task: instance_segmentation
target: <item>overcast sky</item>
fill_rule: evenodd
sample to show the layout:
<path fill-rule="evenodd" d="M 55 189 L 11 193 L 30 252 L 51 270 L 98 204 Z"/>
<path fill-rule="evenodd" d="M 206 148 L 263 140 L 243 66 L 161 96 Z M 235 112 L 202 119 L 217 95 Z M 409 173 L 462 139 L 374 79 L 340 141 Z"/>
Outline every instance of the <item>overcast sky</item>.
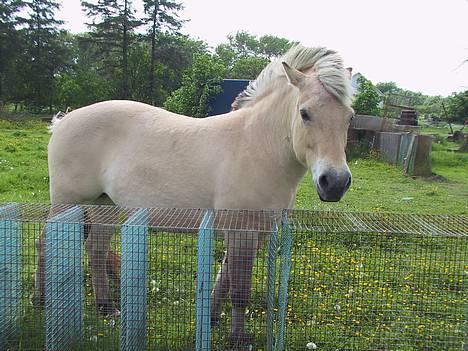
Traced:
<path fill-rule="evenodd" d="M 468 57 L 468 0 L 313 0 L 292 0 L 284 1 L 260 0 L 181 0 L 185 7 L 180 17 L 191 20 L 184 26 L 183 32 L 195 38 L 204 40 L 212 47 L 227 40 L 226 35 L 242 30 L 258 36 L 269 34 L 300 42 L 307 46 L 323 45 L 338 50 L 344 58 L 347 66 L 352 66 L 355 72 L 360 72 L 374 82 L 393 81 L 403 88 L 422 92 L 429 95 L 445 95 L 468 89 L 468 63 L 462 64 Z M 64 0 L 59 17 L 67 22 L 64 27 L 74 32 L 86 31 L 85 19 L 80 6 L 80 0 Z M 132 1 L 138 9 L 142 9 L 141 0 Z"/>

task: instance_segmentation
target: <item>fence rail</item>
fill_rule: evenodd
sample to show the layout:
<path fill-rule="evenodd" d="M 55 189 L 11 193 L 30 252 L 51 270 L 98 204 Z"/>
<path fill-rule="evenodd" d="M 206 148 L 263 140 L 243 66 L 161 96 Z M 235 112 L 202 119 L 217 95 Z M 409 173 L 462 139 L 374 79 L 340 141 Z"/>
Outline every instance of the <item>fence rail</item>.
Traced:
<path fill-rule="evenodd" d="M 247 330 L 254 338 L 250 350 L 298 350 L 315 347 L 320 350 L 462 350 L 466 338 L 467 308 L 468 217 L 464 216 L 305 211 L 297 210 L 273 211 L 248 211 L 169 209 L 137 209 L 100 206 L 54 206 L 35 204 L 0 204 L 0 350 L 66 350 L 70 349 L 129 350 L 227 350 L 230 318 L 229 303 L 222 309 L 220 326 L 210 327 L 210 291 L 224 255 L 223 234 L 227 232 L 245 240 L 264 241 L 256 256 L 251 283 L 251 298 L 246 312 Z M 120 317 L 99 315 L 95 308 L 87 254 L 83 242 L 90 224 L 87 220 L 90 211 L 94 215 L 93 230 L 114 230 L 111 248 L 122 256 L 120 286 L 111 282 L 113 298 L 122 312 Z M 29 297 L 33 290 L 37 251 L 35 242 L 44 230 L 46 234 L 46 308 L 31 306 Z M 49 211 L 58 214 L 49 218 Z"/>

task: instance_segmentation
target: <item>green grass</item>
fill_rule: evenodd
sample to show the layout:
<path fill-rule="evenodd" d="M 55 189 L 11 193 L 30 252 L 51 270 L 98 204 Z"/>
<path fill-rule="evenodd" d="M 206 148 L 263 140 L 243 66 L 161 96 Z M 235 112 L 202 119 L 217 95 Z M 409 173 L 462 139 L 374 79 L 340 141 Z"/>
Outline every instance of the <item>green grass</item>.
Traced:
<path fill-rule="evenodd" d="M 321 350 L 391 350 L 461 350 L 459 343 L 465 318 L 460 307 L 466 295 L 466 283 L 462 280 L 466 270 L 466 244 L 462 239 L 452 238 L 353 233 L 319 234 L 299 232 L 295 234 L 287 319 L 288 345 L 292 351 L 304 349 L 307 342 L 315 342 Z M 468 214 L 468 154 L 453 152 L 457 145 L 447 142 L 441 132 L 434 143 L 432 157 L 434 177 L 428 179 L 405 176 L 401 170 L 371 157 L 351 159 L 349 163 L 353 176 L 353 186 L 339 203 L 322 203 L 318 199 L 309 174 L 302 181 L 297 196 L 296 207 L 309 209 L 442 214 Z M 157 233 L 150 238 L 148 309 L 149 348 L 161 350 L 188 350 L 193 348 L 195 318 L 194 312 L 196 277 L 196 241 L 194 236 Z M 36 121 L 8 121 L 0 119 L 0 201 L 31 202 L 48 202 L 47 145 L 49 136 L 44 122 Z M 44 342 L 43 322 L 44 314 L 29 305 L 26 292 L 31 292 L 36 253 L 33 241 L 40 231 L 40 224 L 29 224 L 23 231 L 23 278 L 24 296 L 19 343 L 12 350 L 40 349 Z M 112 321 L 97 315 L 94 309 L 89 274 L 86 274 L 85 333 L 83 343 L 75 349 L 117 349 L 119 321 Z M 248 330 L 258 336 L 257 342 L 260 346 L 264 341 L 265 311 L 266 249 L 259 253 L 252 282 L 253 290 L 247 318 Z M 214 331 L 214 338 L 223 346 L 229 323 L 229 306 L 225 307 L 221 328 Z M 218 262 L 224 252 L 221 243 L 217 243 L 215 255 Z M 456 332 L 457 339 L 447 339 Z"/>
<path fill-rule="evenodd" d="M 402 170 L 390 165 L 371 158 L 365 159 L 357 159 L 350 161 L 349 165 L 353 175 L 353 185 L 341 201 L 337 203 L 325 203 L 317 201 L 316 194 L 310 175 L 303 180 L 297 194 L 296 207 L 301 208 L 310 208 L 322 210 L 343 210 L 373 212 L 387 212 L 444 214 L 468 214 L 467 198 L 468 194 L 468 183 L 466 175 L 468 171 L 468 161 L 463 164 L 459 161 L 465 155 L 455 155 L 458 166 L 449 166 L 434 163 L 433 172 L 444 178 L 434 177 L 428 179 L 405 176 Z M 445 155 L 440 156 L 434 151 L 433 158 L 441 158 L 446 160 Z"/>
<path fill-rule="evenodd" d="M 22 121 L 12 121 L 0 119 L 0 201 L 29 202 L 48 202 L 49 196 L 48 191 L 47 146 L 49 136 L 46 123 L 39 121 L 30 120 Z"/>

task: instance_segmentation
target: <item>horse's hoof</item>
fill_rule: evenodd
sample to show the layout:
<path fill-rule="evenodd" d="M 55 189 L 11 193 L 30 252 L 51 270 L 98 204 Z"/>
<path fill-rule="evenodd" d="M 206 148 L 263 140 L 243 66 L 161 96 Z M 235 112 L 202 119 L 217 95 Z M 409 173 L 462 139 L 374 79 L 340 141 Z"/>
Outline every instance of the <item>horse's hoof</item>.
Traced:
<path fill-rule="evenodd" d="M 237 335 L 231 335 L 228 340 L 228 349 L 231 350 L 246 351 L 250 351 L 255 350 L 254 345 L 255 338 L 252 336 L 248 334 L 244 333 Z"/>

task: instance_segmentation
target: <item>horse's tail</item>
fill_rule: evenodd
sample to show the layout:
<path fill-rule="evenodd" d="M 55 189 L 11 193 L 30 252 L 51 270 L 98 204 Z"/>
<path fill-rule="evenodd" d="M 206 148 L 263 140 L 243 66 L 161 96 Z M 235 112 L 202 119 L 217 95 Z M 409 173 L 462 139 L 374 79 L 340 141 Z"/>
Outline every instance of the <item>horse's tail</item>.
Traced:
<path fill-rule="evenodd" d="M 67 108 L 66 112 L 59 111 L 58 113 L 54 115 L 51 121 L 51 123 L 48 127 L 50 134 L 51 132 L 52 134 L 57 126 L 61 121 L 69 112 L 69 108 Z"/>

